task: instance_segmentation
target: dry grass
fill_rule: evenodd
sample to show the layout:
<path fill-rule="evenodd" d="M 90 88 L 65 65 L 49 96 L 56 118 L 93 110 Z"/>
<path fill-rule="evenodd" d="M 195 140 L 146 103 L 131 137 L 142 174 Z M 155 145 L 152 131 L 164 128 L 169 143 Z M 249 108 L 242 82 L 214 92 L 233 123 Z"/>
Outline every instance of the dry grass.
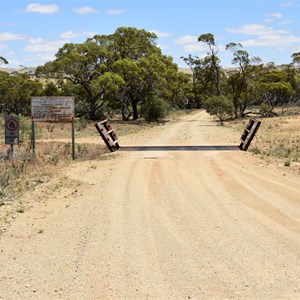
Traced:
<path fill-rule="evenodd" d="M 300 164 L 300 114 L 294 114 L 300 112 L 300 108 L 291 108 L 285 115 L 269 118 L 257 118 L 261 121 L 261 125 L 248 150 L 264 159 L 264 157 L 277 158 L 281 163 L 287 167 L 293 166 L 297 168 Z M 234 130 L 242 133 L 249 119 L 244 120 L 236 120 L 228 123 Z"/>
<path fill-rule="evenodd" d="M 28 144 L 24 143 L 17 148 L 14 158 L 11 161 L 7 160 L 0 160 L 0 233 L 19 214 L 23 213 L 37 202 L 43 201 L 43 199 L 49 198 L 53 193 L 58 192 L 63 188 L 68 189 L 77 187 L 78 183 L 64 176 L 64 172 L 65 166 L 71 162 L 71 147 L 70 143 L 42 142 L 37 144 L 37 150 L 35 155 L 28 151 Z M 77 160 L 82 160 L 95 159 L 101 156 L 108 151 L 104 145 L 76 144 L 76 148 Z"/>
<path fill-rule="evenodd" d="M 30 141 L 31 133 L 31 123 L 30 119 L 20 118 L 20 136 L 23 141 L 18 145 L 14 145 L 14 155 L 13 159 L 9 161 L 7 155 L 8 145 L 0 145 L 0 231 L 2 225 L 10 222 L 17 215 L 26 211 L 35 201 L 39 201 L 39 197 L 26 201 L 23 199 L 27 192 L 34 193 L 35 190 L 43 189 L 42 195 L 44 196 L 60 189 L 63 183 L 67 186 L 71 186 L 75 183 L 69 182 L 69 178 L 63 178 L 63 168 L 72 161 L 71 128 L 71 124 L 54 124 L 41 123 L 37 124 L 36 129 L 37 136 L 36 143 L 36 153 L 33 154 Z M 92 144 L 88 143 L 76 143 L 75 147 L 76 161 L 95 159 L 108 151 L 102 142 Z M 95 128 L 86 128 L 86 132 L 82 134 L 89 136 L 89 131 L 91 136 L 97 134 Z M 4 131 L 2 126 L 0 133 L 0 139 L 4 142 Z M 76 131 L 77 138 L 82 128 Z M 81 123 L 80 126 L 84 127 Z"/>

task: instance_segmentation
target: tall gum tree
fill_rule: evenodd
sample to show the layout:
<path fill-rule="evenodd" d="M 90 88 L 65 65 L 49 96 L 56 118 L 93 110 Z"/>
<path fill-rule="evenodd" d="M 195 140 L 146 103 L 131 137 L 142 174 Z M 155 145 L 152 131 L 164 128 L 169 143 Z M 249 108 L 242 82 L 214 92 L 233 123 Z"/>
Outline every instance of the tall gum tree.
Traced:
<path fill-rule="evenodd" d="M 107 47 L 98 46 L 95 42 L 89 40 L 85 43 L 81 44 L 66 44 L 61 48 L 59 50 L 54 61 L 48 63 L 41 67 L 37 68 L 37 75 L 47 74 L 52 77 L 59 79 L 62 78 L 71 82 L 75 85 L 79 85 L 82 90 L 82 95 L 77 100 L 77 105 L 87 114 L 90 119 L 95 120 L 99 117 L 102 108 L 109 98 L 117 91 L 119 86 L 124 84 L 123 80 L 119 75 L 109 72 L 110 64 L 112 61 L 112 54 Z"/>
<path fill-rule="evenodd" d="M 221 95 L 220 85 L 221 73 L 220 60 L 217 55 L 218 53 L 218 49 L 215 43 L 215 39 L 213 34 L 209 33 L 208 33 L 199 36 L 197 41 L 202 42 L 208 45 L 209 49 L 208 58 L 207 56 L 206 60 L 211 62 L 210 63 L 212 75 L 212 79 L 214 83 L 216 91 L 216 95 Z"/>
<path fill-rule="evenodd" d="M 297 65 L 298 69 L 300 69 L 300 52 L 296 52 L 291 55 L 291 56 L 293 64 Z"/>
<path fill-rule="evenodd" d="M 268 116 L 277 115 L 278 113 L 274 111 L 275 107 L 279 106 L 283 107 L 294 100 L 295 92 L 291 84 L 288 80 L 288 75 L 286 71 L 277 69 L 264 68 L 261 71 L 257 80 L 257 89 L 259 93 L 261 101 L 261 107 L 265 108 L 261 111 L 264 116 Z"/>
<path fill-rule="evenodd" d="M 184 76 L 176 76 L 178 69 L 170 57 L 166 57 L 156 45 L 157 36 L 153 33 L 132 27 L 122 27 L 117 29 L 115 33 L 106 36 L 102 35 L 96 35 L 82 44 L 66 44 L 57 52 L 55 60 L 37 69 L 37 75 L 50 77 L 70 82 L 79 88 L 72 90 L 76 92 L 76 107 L 81 107 L 88 115 L 89 119 L 96 119 L 106 106 L 115 109 L 121 109 L 124 120 L 130 118 L 139 119 L 139 108 L 145 100 L 149 101 L 156 96 L 162 97 L 167 101 L 174 96 L 175 102 L 182 94 L 176 80 L 184 83 Z"/>
<path fill-rule="evenodd" d="M 250 95 L 251 91 L 250 92 L 251 80 L 255 73 L 255 65 L 262 61 L 256 57 L 250 58 L 248 52 L 242 49 L 244 47 L 239 43 L 232 42 L 226 45 L 226 50 L 230 50 L 233 54 L 232 64 L 239 66 L 237 69 L 230 72 L 228 78 L 227 82 L 230 87 L 230 91 L 232 95 L 233 100 L 234 110 L 235 117 L 244 116 L 246 108 L 251 104 L 251 100 L 252 96 Z"/>
<path fill-rule="evenodd" d="M 204 60 L 196 56 L 189 55 L 188 57 L 181 57 L 188 66 L 190 69 L 192 73 L 192 83 L 191 81 L 192 89 L 192 100 L 187 100 L 189 101 L 188 106 L 191 107 L 201 108 L 202 102 L 201 104 L 202 100 L 201 98 L 203 95 L 207 86 L 207 82 L 204 69 Z"/>
<path fill-rule="evenodd" d="M 131 105 L 132 111 L 132 118 L 135 120 L 139 118 L 138 109 L 138 104 L 145 99 L 149 83 L 145 77 L 145 70 L 141 64 L 141 60 L 146 58 L 154 54 L 160 55 L 161 53 L 160 49 L 156 46 L 156 42 L 157 36 L 153 33 L 147 31 L 143 29 L 138 29 L 134 27 L 119 27 L 111 37 L 113 42 L 112 47 L 112 51 L 118 59 L 114 64 L 115 69 L 124 79 L 126 86 L 122 94 L 123 97 L 122 106 L 123 119 L 125 116 L 123 111 L 128 110 L 128 101 Z M 131 111 L 127 114 L 130 115 Z"/>

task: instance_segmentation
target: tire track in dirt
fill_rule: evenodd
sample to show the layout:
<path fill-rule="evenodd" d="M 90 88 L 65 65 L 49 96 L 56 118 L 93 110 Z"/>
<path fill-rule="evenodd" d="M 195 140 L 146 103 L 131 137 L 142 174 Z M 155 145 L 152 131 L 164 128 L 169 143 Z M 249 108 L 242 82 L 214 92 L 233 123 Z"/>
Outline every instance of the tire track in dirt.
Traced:
<path fill-rule="evenodd" d="M 259 178 L 253 179 L 253 176 L 248 176 L 241 179 L 240 173 L 243 171 L 239 170 L 239 176 L 235 176 L 229 175 L 228 169 L 223 167 L 215 162 L 212 162 L 212 166 L 219 178 L 219 182 L 224 181 L 224 184 L 230 187 L 239 197 L 239 201 L 246 205 L 250 208 L 284 227 L 289 230 L 299 234 L 300 232 L 300 222 L 288 212 L 285 212 L 281 209 L 290 201 L 297 203 L 296 199 L 300 199 L 300 193 L 286 193 L 286 188 L 284 193 L 273 183 L 265 180 Z"/>
<path fill-rule="evenodd" d="M 195 297 L 200 294 L 211 284 L 209 280 L 204 280 L 205 276 L 202 270 L 206 270 L 207 264 L 206 259 L 201 259 L 202 255 L 198 248 L 199 239 L 198 230 L 203 230 L 203 225 L 193 218 L 192 209 L 188 204 L 182 191 L 176 184 L 172 185 L 172 182 L 168 168 L 170 166 L 174 167 L 173 160 L 156 161 L 156 176 L 157 180 L 152 185 L 151 194 L 156 196 L 159 208 L 155 212 L 153 224 L 153 228 L 157 227 L 160 234 L 156 244 L 160 254 L 161 267 L 172 288 L 173 294 L 169 294 L 176 299 L 180 298 Z M 174 274 L 185 274 L 184 278 L 178 279 Z M 220 280 L 217 289 L 220 293 L 223 285 Z M 172 248 L 166 246 L 172 244 Z M 214 282 L 219 280 L 215 277 Z M 189 229 L 192 225 L 193 230 Z M 177 294 L 173 293 L 177 290 Z M 172 168 L 174 173 L 176 171 Z M 165 176 L 167 172 L 168 176 Z"/>

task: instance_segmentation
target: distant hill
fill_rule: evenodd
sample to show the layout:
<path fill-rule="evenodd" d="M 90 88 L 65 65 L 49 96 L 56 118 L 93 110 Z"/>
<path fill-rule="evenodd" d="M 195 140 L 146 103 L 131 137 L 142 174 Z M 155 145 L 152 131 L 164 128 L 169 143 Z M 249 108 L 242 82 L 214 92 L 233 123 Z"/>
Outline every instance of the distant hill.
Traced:
<path fill-rule="evenodd" d="M 0 71 L 4 71 L 9 73 L 10 74 L 14 74 L 18 73 L 23 74 L 27 74 L 30 76 L 34 76 L 36 69 L 37 68 L 31 67 L 27 68 L 0 68 Z M 179 68 L 178 71 L 187 74 L 192 74 L 192 72 L 190 68 Z M 228 69 L 224 69 L 228 72 L 235 70 L 237 69 L 235 68 L 226 68 Z"/>
<path fill-rule="evenodd" d="M 181 72 L 187 74 L 192 74 L 192 72 L 190 68 L 179 68 L 179 72 Z"/>
<path fill-rule="evenodd" d="M 26 68 L 0 68 L 0 71 L 2 71 L 6 72 L 10 74 L 14 74 L 18 73 L 23 74 L 28 74 L 30 76 L 34 76 L 36 68 L 30 67 Z"/>

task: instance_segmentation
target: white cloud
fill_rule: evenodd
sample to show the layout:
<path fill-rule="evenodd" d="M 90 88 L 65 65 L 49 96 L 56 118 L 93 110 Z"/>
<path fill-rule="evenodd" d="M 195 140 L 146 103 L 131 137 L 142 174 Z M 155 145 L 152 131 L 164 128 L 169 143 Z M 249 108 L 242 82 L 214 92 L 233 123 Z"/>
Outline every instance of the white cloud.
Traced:
<path fill-rule="evenodd" d="M 174 41 L 175 44 L 182 46 L 184 52 L 203 52 L 208 50 L 207 46 L 203 43 L 198 42 L 198 37 L 194 36 L 187 35 L 179 38 Z"/>
<path fill-rule="evenodd" d="M 31 3 L 33 4 L 28 4 L 25 10 L 26 13 L 32 13 L 49 14 L 58 13 L 60 10 L 59 6 L 55 5 L 42 5 L 38 3 Z"/>
<path fill-rule="evenodd" d="M 200 52 L 207 51 L 207 47 L 200 43 L 198 44 L 192 44 L 184 45 L 183 48 L 185 52 Z"/>
<path fill-rule="evenodd" d="M 25 63 L 28 62 L 29 65 L 33 66 L 37 66 L 49 61 L 53 61 L 55 58 L 55 53 L 48 53 L 44 54 L 38 53 L 40 54 L 35 54 L 34 56 L 30 56 L 24 59 Z"/>
<path fill-rule="evenodd" d="M 264 18 L 263 23 L 269 23 L 273 22 L 273 19 L 267 18 L 269 19 L 265 19 Z"/>
<path fill-rule="evenodd" d="M 71 39 L 87 37 L 92 37 L 97 33 L 95 32 L 87 32 L 83 31 L 79 32 L 67 31 L 69 32 L 65 32 L 60 35 L 60 38 L 65 39 Z"/>
<path fill-rule="evenodd" d="M 16 34 L 14 34 L 6 32 L 2 32 L 1 34 L 0 32 L 0 41 L 6 41 L 21 40 L 25 39 L 25 36 L 20 35 Z"/>
<path fill-rule="evenodd" d="M 83 15 L 97 13 L 97 10 L 89 6 L 82 6 L 84 7 L 77 8 L 73 8 L 73 10 L 76 14 Z"/>
<path fill-rule="evenodd" d="M 262 24 L 249 24 L 238 28 L 227 28 L 226 31 L 231 33 L 251 35 L 258 35 L 256 36 L 279 34 L 279 35 L 283 35 L 288 33 L 288 31 L 282 30 L 275 30 L 271 27 L 268 27 Z"/>
<path fill-rule="evenodd" d="M 282 14 L 280 13 L 271 13 L 273 14 L 268 14 L 268 16 L 270 16 L 274 18 L 278 19 L 282 18 Z"/>
<path fill-rule="evenodd" d="M 158 44 L 157 47 L 158 47 L 162 50 L 165 50 L 171 48 L 169 46 L 165 45 Z"/>
<path fill-rule="evenodd" d="M 2 23 L 1 21 L 0 26 L 2 26 L 15 27 L 16 25 L 16 23 L 12 22 L 8 22 Z"/>
<path fill-rule="evenodd" d="M 27 42 L 30 44 L 40 44 L 45 42 L 45 40 L 41 38 L 30 38 Z"/>
<path fill-rule="evenodd" d="M 62 47 L 64 44 L 70 42 L 67 40 L 59 40 L 55 41 L 44 41 L 39 43 L 35 43 L 27 45 L 24 50 L 30 52 L 52 52 L 56 53 L 60 47 Z"/>
<path fill-rule="evenodd" d="M 13 51 L 9 51 L 11 52 L 7 52 L 6 55 L 9 56 L 14 56 L 17 54 Z"/>
<path fill-rule="evenodd" d="M 283 21 L 278 24 L 280 25 L 285 25 L 293 23 L 293 21 L 289 20 L 285 20 L 287 21 Z"/>
<path fill-rule="evenodd" d="M 113 15 L 117 15 L 126 13 L 126 10 L 122 9 L 118 9 L 116 10 L 109 10 L 105 12 L 108 14 Z"/>
<path fill-rule="evenodd" d="M 8 46 L 4 44 L 0 44 L 0 50 L 3 50 L 8 49 Z"/>
<path fill-rule="evenodd" d="M 247 47 L 255 47 L 264 46 L 275 47 L 283 49 L 289 48 L 291 46 L 295 44 L 300 44 L 300 38 L 293 36 L 282 36 L 276 35 L 274 36 L 266 36 L 258 37 L 257 39 L 253 39 L 242 41 L 243 46 Z"/>
<path fill-rule="evenodd" d="M 264 46 L 275 47 L 281 50 L 286 49 L 292 46 L 297 46 L 300 42 L 300 37 L 293 36 L 289 31 L 283 30 L 277 30 L 271 27 L 268 27 L 264 25 L 258 24 L 251 24 L 247 25 L 237 28 L 227 28 L 228 32 L 236 34 L 242 34 L 255 36 L 255 38 L 242 41 L 241 42 L 243 46 L 254 47 Z"/>
<path fill-rule="evenodd" d="M 171 36 L 171 34 L 167 32 L 160 32 L 156 30 L 153 30 L 149 31 L 157 35 L 158 38 L 163 38 Z"/>
<path fill-rule="evenodd" d="M 291 2 L 286 2 L 279 4 L 283 7 L 288 7 L 293 5 L 293 3 Z"/>
<path fill-rule="evenodd" d="M 20 60 L 12 59 L 11 59 L 7 57 L 7 59 L 9 63 L 9 64 L 5 66 L 8 67 L 6 66 L 10 67 L 19 67 L 21 65 L 21 61 Z"/>
<path fill-rule="evenodd" d="M 196 36 L 192 36 L 188 35 L 186 36 L 184 36 L 179 38 L 174 41 L 174 43 L 180 45 L 184 45 L 192 43 L 194 43 L 198 42 L 198 38 Z"/>

